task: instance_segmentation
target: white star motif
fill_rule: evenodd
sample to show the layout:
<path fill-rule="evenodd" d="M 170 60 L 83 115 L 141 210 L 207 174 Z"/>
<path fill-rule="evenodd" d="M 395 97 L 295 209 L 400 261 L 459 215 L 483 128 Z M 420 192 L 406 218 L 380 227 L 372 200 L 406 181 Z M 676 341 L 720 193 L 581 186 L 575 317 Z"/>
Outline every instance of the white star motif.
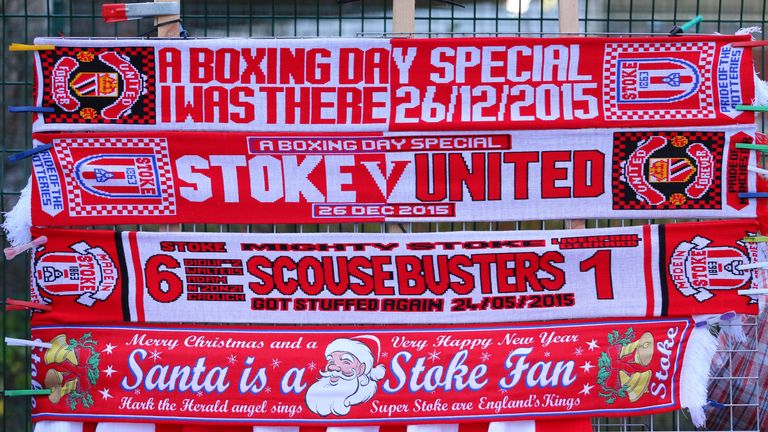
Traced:
<path fill-rule="evenodd" d="M 428 357 L 430 361 L 434 362 L 440 359 L 440 354 L 442 353 L 435 351 L 437 350 L 434 350 L 427 355 L 430 357 Z"/>
<path fill-rule="evenodd" d="M 273 368 L 274 369 L 279 367 L 281 363 L 282 362 L 278 359 L 273 359 L 271 365 Z"/>
<path fill-rule="evenodd" d="M 381 355 L 381 357 L 385 359 L 388 358 L 389 355 L 388 352 L 382 352 Z"/>
<path fill-rule="evenodd" d="M 271 393 L 271 387 L 268 386 L 263 390 L 267 393 Z"/>
<path fill-rule="evenodd" d="M 108 377 L 112 377 L 110 376 L 116 372 L 116 371 L 117 370 L 113 369 L 112 365 L 109 365 L 106 370 L 102 370 L 107 376 Z"/>
<path fill-rule="evenodd" d="M 585 364 L 579 367 L 584 370 L 585 373 L 588 373 L 594 366 L 591 365 L 591 362 L 588 361 L 584 363 Z"/>
<path fill-rule="evenodd" d="M 551 357 L 550 356 L 550 352 L 548 351 L 547 351 L 544 353 L 544 357 L 547 358 Z"/>
<path fill-rule="evenodd" d="M 481 356 L 481 360 L 484 362 L 488 360 L 491 356 L 489 353 L 485 352 L 483 352 Z"/>
<path fill-rule="evenodd" d="M 585 383 L 582 389 L 579 393 L 580 394 L 588 395 L 590 394 L 590 390 L 595 386 L 589 385 L 589 383 Z"/>
<path fill-rule="evenodd" d="M 134 392 L 136 394 L 134 395 L 139 395 L 141 394 L 141 390 L 137 388 Z"/>
<path fill-rule="evenodd" d="M 587 342 L 588 348 L 589 346 L 589 351 L 591 351 L 594 349 L 599 349 L 596 339 L 593 339 L 589 342 Z"/>
<path fill-rule="evenodd" d="M 503 389 L 503 388 L 498 391 L 502 394 L 506 394 L 508 391 L 507 389 Z"/>
<path fill-rule="evenodd" d="M 110 344 L 112 343 L 108 343 L 105 347 L 101 352 L 105 352 L 109 354 L 112 354 L 112 352 L 116 347 L 117 346 Z"/>
<path fill-rule="evenodd" d="M 317 367 L 315 362 L 311 361 L 307 366 L 308 369 L 314 371 L 316 368 Z"/>
<path fill-rule="evenodd" d="M 101 393 L 103 400 L 109 400 L 107 399 L 114 397 L 109 393 L 109 389 L 105 388 L 104 389 L 99 391 L 99 393 Z"/>
<path fill-rule="evenodd" d="M 236 356 L 232 354 L 233 355 L 229 355 L 227 358 L 229 364 L 235 364 L 237 358 Z"/>
<path fill-rule="evenodd" d="M 153 350 L 150 354 L 150 358 L 155 362 L 157 362 L 157 360 L 161 359 L 161 352 L 157 351 L 158 350 Z"/>
<path fill-rule="evenodd" d="M 196 394 L 197 397 L 201 397 L 203 396 L 203 392 L 202 391 L 198 391 Z"/>
<path fill-rule="evenodd" d="M 583 351 L 581 347 L 577 347 L 574 352 L 574 355 L 577 356 L 577 357 L 582 355 Z"/>

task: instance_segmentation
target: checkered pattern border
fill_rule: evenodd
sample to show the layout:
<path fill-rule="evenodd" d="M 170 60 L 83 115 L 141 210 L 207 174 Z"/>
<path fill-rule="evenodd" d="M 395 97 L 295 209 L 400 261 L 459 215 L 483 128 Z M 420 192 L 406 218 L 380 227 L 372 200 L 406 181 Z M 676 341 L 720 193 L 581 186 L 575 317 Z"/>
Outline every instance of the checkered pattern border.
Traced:
<path fill-rule="evenodd" d="M 162 138 L 66 138 L 55 140 L 54 148 L 62 168 L 67 190 L 68 209 L 70 216 L 77 217 L 90 216 L 149 216 L 153 215 L 166 216 L 176 214 L 176 200 L 173 175 L 170 162 L 167 141 Z M 84 148 L 94 149 L 92 153 L 98 153 L 98 149 L 109 148 L 116 148 L 125 149 L 125 153 L 107 153 L 111 154 L 130 154 L 130 149 L 149 151 L 155 154 L 159 176 L 158 181 L 161 193 L 158 204 L 131 204 L 129 198 L 116 198 L 121 204 L 103 204 L 93 205 L 84 203 L 83 193 L 87 193 L 80 186 L 75 179 L 74 171 L 75 161 L 70 150 Z"/>
<path fill-rule="evenodd" d="M 712 84 L 716 46 L 715 42 L 690 42 L 686 43 L 612 43 L 606 44 L 603 71 L 603 102 L 606 120 L 621 121 L 635 121 L 681 119 L 711 119 L 717 117 L 715 98 L 715 91 Z M 695 52 L 702 53 L 698 65 L 701 78 L 701 84 L 697 93 L 701 106 L 697 109 L 648 109 L 626 110 L 619 108 L 616 94 L 618 62 L 620 55 L 626 53 L 652 53 L 657 52 L 662 56 L 668 56 L 672 53 L 679 52 Z"/>
<path fill-rule="evenodd" d="M 112 124 L 155 124 L 157 109 L 156 102 L 155 57 L 153 47 L 122 47 L 100 48 L 58 47 L 54 50 L 39 52 L 39 66 L 42 71 L 42 83 L 35 87 L 43 90 L 42 104 L 46 107 L 53 107 L 56 112 L 42 114 L 45 124 L 91 123 Z M 51 95 L 50 77 L 54 66 L 58 60 L 65 56 L 76 58 L 77 54 L 83 51 L 92 52 L 96 58 L 102 53 L 110 51 L 129 57 L 136 66 L 134 59 L 139 59 L 141 66 L 136 68 L 146 77 L 145 86 L 146 94 L 142 95 L 132 108 L 131 112 L 116 119 L 104 119 L 99 115 L 93 120 L 81 117 L 78 112 L 68 112 L 58 108 Z M 85 107 L 89 105 L 81 98 L 77 98 Z M 99 62 L 98 58 L 93 62 Z M 112 68 L 107 68 L 110 72 Z"/>
<path fill-rule="evenodd" d="M 673 210 L 696 209 L 722 209 L 722 181 L 721 177 L 725 139 L 725 132 L 713 132 L 650 131 L 646 132 L 614 132 L 614 148 L 612 160 L 612 209 L 617 210 Z M 635 192 L 626 182 L 621 179 L 623 173 L 622 164 L 636 148 L 639 142 L 647 139 L 652 136 L 663 136 L 668 140 L 675 136 L 682 136 L 688 138 L 690 144 L 699 143 L 707 147 L 714 159 L 714 171 L 717 175 L 713 179 L 709 190 L 701 197 L 697 199 L 686 196 L 687 201 L 679 206 L 666 201 L 659 205 L 652 205 L 640 200 Z"/>

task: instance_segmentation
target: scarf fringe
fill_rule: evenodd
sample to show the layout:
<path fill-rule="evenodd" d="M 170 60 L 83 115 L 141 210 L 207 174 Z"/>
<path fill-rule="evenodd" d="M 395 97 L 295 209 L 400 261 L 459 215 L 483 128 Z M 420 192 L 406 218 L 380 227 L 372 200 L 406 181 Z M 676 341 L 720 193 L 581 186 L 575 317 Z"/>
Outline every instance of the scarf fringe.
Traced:
<path fill-rule="evenodd" d="M 31 194 L 32 180 L 30 176 L 26 186 L 22 189 L 20 197 L 16 205 L 9 211 L 4 213 L 4 219 L 2 227 L 10 244 L 14 247 L 27 243 L 31 241 Z"/>
<path fill-rule="evenodd" d="M 96 425 L 95 432 L 155 432 L 155 425 L 151 423 L 128 423 L 106 422 L 101 422 Z"/>
<path fill-rule="evenodd" d="M 739 316 L 728 323 L 721 324 L 720 329 L 720 333 L 724 335 L 729 344 L 733 345 L 742 343 L 746 342 L 747 338 L 746 334 L 745 334 L 743 325 L 741 321 L 741 316 Z"/>
<path fill-rule="evenodd" d="M 535 421 L 519 421 L 515 422 L 491 422 L 487 432 L 536 432 L 536 428 Z"/>
<path fill-rule="evenodd" d="M 735 32 L 735 35 L 745 35 L 749 34 L 749 35 L 762 33 L 762 31 L 761 27 L 757 26 L 750 26 L 752 27 L 748 27 L 742 28 Z"/>
<path fill-rule="evenodd" d="M 768 83 L 760 78 L 756 70 L 754 74 L 755 88 L 755 97 L 752 103 L 755 106 L 764 106 L 768 101 Z M 762 33 L 762 29 L 758 26 L 748 27 L 742 28 L 735 32 L 735 35 L 753 35 Z"/>
<path fill-rule="evenodd" d="M 707 403 L 707 387 L 710 376 L 710 365 L 717 348 L 717 340 L 707 326 L 693 328 L 684 357 L 681 378 L 681 407 L 689 409 L 692 422 L 696 427 L 703 427 L 707 421 L 704 408 Z"/>
<path fill-rule="evenodd" d="M 80 422 L 58 421 L 40 421 L 35 423 L 34 432 L 83 432 L 84 427 L 84 423 Z"/>
<path fill-rule="evenodd" d="M 755 97 L 752 104 L 755 106 L 765 106 L 768 101 L 768 83 L 762 80 L 755 71 L 754 77 L 755 85 Z"/>
<path fill-rule="evenodd" d="M 340 427 L 333 426 L 327 427 L 325 432 L 379 432 L 380 428 L 379 426 L 344 426 Z M 295 428 L 295 431 L 290 430 L 291 428 L 287 426 L 288 431 L 279 431 L 282 432 L 299 432 L 300 428 Z M 264 432 L 258 429 L 261 428 L 254 427 L 252 432 Z"/>
<path fill-rule="evenodd" d="M 253 426 L 253 432 L 300 432 L 300 427 L 284 426 Z"/>

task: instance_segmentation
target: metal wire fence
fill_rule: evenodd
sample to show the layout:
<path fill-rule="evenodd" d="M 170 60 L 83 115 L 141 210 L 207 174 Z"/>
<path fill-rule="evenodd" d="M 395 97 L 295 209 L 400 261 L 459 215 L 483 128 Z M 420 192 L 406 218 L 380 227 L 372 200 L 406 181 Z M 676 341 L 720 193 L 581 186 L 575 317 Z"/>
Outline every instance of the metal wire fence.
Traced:
<path fill-rule="evenodd" d="M 31 147 L 30 122 L 27 116 L 7 113 L 7 105 L 32 105 L 32 59 L 30 54 L 8 53 L 7 48 L 11 42 L 31 42 L 35 36 L 130 37 L 153 34 L 152 20 L 106 25 L 101 18 L 101 0 L 0 0 L 0 13 L 2 17 L 0 83 L 2 106 L 0 113 L 0 152 L 3 162 L 0 166 L 0 211 L 12 209 L 30 173 L 29 162 L 7 163 L 7 155 Z M 388 35 L 392 30 L 392 2 L 379 0 L 317 0 L 309 1 L 291 0 L 247 1 L 182 0 L 183 25 L 192 37 L 364 37 Z M 580 0 L 579 31 L 583 33 L 666 33 L 674 26 L 701 14 L 705 18 L 696 30 L 702 33 L 733 33 L 741 28 L 754 27 L 763 31 L 767 11 L 766 0 Z M 429 37 L 510 34 L 554 35 L 558 30 L 558 0 L 445 0 L 441 1 L 417 1 L 414 32 Z M 568 220 L 530 223 L 490 223 L 295 225 L 231 225 L 227 226 L 185 225 L 180 228 L 186 231 L 314 232 L 319 231 L 370 232 L 398 231 L 413 232 L 460 230 L 555 229 L 570 227 Z M 683 412 L 674 414 L 616 419 L 594 419 L 594 429 L 600 431 L 681 431 L 694 429 Z M 29 363 L 26 349 L 0 345 L 0 389 L 29 388 Z M 1 299 L 28 297 L 28 264 L 22 259 L 0 263 Z M 25 398 L 1 398 L 0 403 L 1 431 L 32 431 L 29 400 Z M 738 429 L 734 419 L 745 414 L 760 419 L 768 413 L 761 413 L 756 403 L 738 403 L 731 398 L 713 402 L 714 409 L 724 410 L 726 430 L 759 430 L 756 424 L 753 429 Z M 730 388 L 758 386 L 757 379 L 734 369 L 730 361 L 735 350 L 720 352 L 723 373 L 717 380 L 727 380 Z M 29 331 L 27 311 L 2 311 L 1 336 L 26 337 Z M 588 220 L 586 227 L 629 225 L 661 221 L 635 220 L 612 221 Z M 755 50 L 757 73 L 764 69 L 763 52 Z M 756 351 L 756 331 L 741 351 Z M 116 228 L 155 230 L 159 227 L 122 226 Z M 754 319 L 747 323 L 748 328 L 757 324 Z"/>

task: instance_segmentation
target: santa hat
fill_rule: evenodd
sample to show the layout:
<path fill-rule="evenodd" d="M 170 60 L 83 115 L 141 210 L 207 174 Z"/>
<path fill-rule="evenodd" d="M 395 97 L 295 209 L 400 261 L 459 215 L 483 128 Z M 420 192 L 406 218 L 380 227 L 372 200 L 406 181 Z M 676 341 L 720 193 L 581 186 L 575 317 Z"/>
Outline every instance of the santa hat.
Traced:
<path fill-rule="evenodd" d="M 381 365 L 374 367 L 374 360 L 372 351 L 366 343 L 360 341 L 359 339 L 368 339 L 376 343 L 377 348 L 376 357 L 376 361 L 378 361 L 379 354 L 378 352 L 380 344 L 378 339 L 373 336 L 359 336 L 352 338 L 340 338 L 333 341 L 326 347 L 325 353 L 326 357 L 331 355 L 334 352 L 348 352 L 358 359 L 361 363 L 365 365 L 365 370 L 364 375 L 368 377 L 373 381 L 377 381 L 384 377 L 385 367 Z"/>

